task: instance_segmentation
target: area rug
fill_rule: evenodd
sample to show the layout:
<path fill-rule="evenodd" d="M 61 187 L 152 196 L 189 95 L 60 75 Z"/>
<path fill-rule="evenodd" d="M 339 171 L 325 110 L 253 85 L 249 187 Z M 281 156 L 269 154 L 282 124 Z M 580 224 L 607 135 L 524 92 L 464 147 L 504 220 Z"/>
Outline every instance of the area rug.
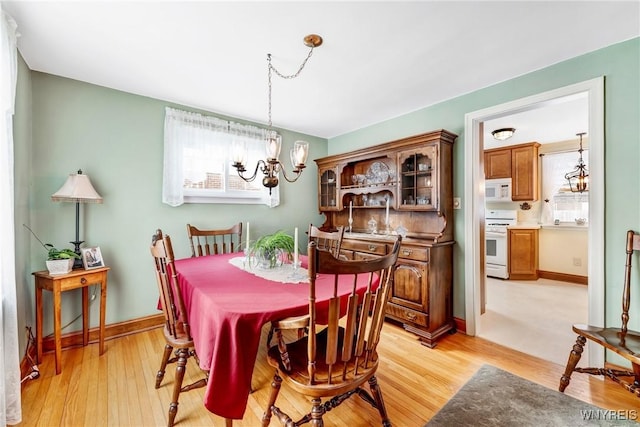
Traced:
<path fill-rule="evenodd" d="M 639 417 L 637 408 L 625 412 L 623 407 L 618 411 L 605 410 L 581 401 L 564 394 L 529 381 L 490 365 L 483 365 L 474 375 L 427 424 L 428 427 L 452 426 L 497 427 L 529 426 L 533 427 L 550 426 L 568 427 L 591 426 L 621 426 L 630 425 L 638 427 L 638 423 L 629 419 Z"/>

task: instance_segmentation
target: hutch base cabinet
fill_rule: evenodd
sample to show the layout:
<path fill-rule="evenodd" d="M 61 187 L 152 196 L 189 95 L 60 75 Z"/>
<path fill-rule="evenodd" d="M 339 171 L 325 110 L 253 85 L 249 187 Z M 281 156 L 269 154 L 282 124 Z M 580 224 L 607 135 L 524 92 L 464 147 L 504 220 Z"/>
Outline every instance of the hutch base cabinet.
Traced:
<path fill-rule="evenodd" d="M 402 233 L 403 239 L 386 314 L 389 319 L 400 322 L 406 330 L 416 334 L 424 345 L 433 348 L 442 336 L 455 330 L 452 295 L 453 279 L 453 232 L 452 147 L 457 136 L 445 130 L 439 130 L 346 153 L 331 156 L 315 160 L 318 166 L 318 196 L 319 210 L 327 217 L 322 229 L 331 230 L 339 226 L 346 226 L 340 255 L 348 259 L 366 259 L 388 254 L 397 235 Z"/>

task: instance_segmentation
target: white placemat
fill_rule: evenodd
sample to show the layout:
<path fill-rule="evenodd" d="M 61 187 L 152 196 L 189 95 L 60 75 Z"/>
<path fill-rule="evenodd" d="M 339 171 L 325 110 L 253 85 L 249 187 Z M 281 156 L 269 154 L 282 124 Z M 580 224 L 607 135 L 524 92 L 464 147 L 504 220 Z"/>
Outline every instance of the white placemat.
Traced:
<path fill-rule="evenodd" d="M 229 263 L 234 266 L 256 276 L 272 281 L 283 283 L 307 283 L 308 281 L 307 269 L 301 268 L 294 270 L 292 264 L 283 264 L 282 266 L 268 269 L 261 268 L 253 263 L 250 266 L 245 257 L 230 258 Z"/>

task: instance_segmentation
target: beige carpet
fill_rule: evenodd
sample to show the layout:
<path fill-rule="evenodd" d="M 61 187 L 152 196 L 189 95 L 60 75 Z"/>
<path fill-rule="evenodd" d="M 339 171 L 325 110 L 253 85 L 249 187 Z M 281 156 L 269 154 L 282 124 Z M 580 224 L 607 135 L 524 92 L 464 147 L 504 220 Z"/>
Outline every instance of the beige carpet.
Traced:
<path fill-rule="evenodd" d="M 518 281 L 487 278 L 486 285 L 486 313 L 481 316 L 477 335 L 488 340 L 564 366 L 572 346 L 575 342 L 576 336 L 571 329 L 574 323 L 588 323 L 588 305 L 587 286 L 545 279 L 534 281 Z M 588 348 L 586 348 L 581 360 L 588 361 Z"/>
<path fill-rule="evenodd" d="M 552 389 L 547 388 L 489 365 L 483 365 L 476 373 L 428 423 L 427 427 L 447 427 L 462 426 L 485 427 L 539 427 L 543 426 L 556 427 L 613 426 L 638 426 L 636 422 L 627 418 L 638 417 L 638 411 L 621 412 L 605 410 L 581 401 Z"/>

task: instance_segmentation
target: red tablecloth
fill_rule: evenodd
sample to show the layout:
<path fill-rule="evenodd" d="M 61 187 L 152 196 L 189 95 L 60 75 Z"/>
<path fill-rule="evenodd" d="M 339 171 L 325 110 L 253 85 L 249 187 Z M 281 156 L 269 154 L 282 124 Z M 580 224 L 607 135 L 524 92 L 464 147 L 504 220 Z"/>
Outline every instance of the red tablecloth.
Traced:
<path fill-rule="evenodd" d="M 262 327 L 265 323 L 291 316 L 302 315 L 308 313 L 308 285 L 304 283 L 296 284 L 275 282 L 264 279 L 231 265 L 228 260 L 242 255 L 237 253 L 184 259 L 175 261 L 178 278 L 183 294 L 195 347 L 202 369 L 209 370 L 209 379 L 205 393 L 204 404 L 207 409 L 223 418 L 242 419 L 250 391 L 251 379 L 259 344 Z M 333 278 L 319 276 L 316 281 L 316 302 L 328 301 L 333 289 Z M 351 279 L 339 283 L 340 294 L 348 294 L 353 284 Z M 364 289 L 366 282 L 364 276 L 358 285 Z M 306 268 L 306 258 L 302 258 L 304 268 Z"/>

